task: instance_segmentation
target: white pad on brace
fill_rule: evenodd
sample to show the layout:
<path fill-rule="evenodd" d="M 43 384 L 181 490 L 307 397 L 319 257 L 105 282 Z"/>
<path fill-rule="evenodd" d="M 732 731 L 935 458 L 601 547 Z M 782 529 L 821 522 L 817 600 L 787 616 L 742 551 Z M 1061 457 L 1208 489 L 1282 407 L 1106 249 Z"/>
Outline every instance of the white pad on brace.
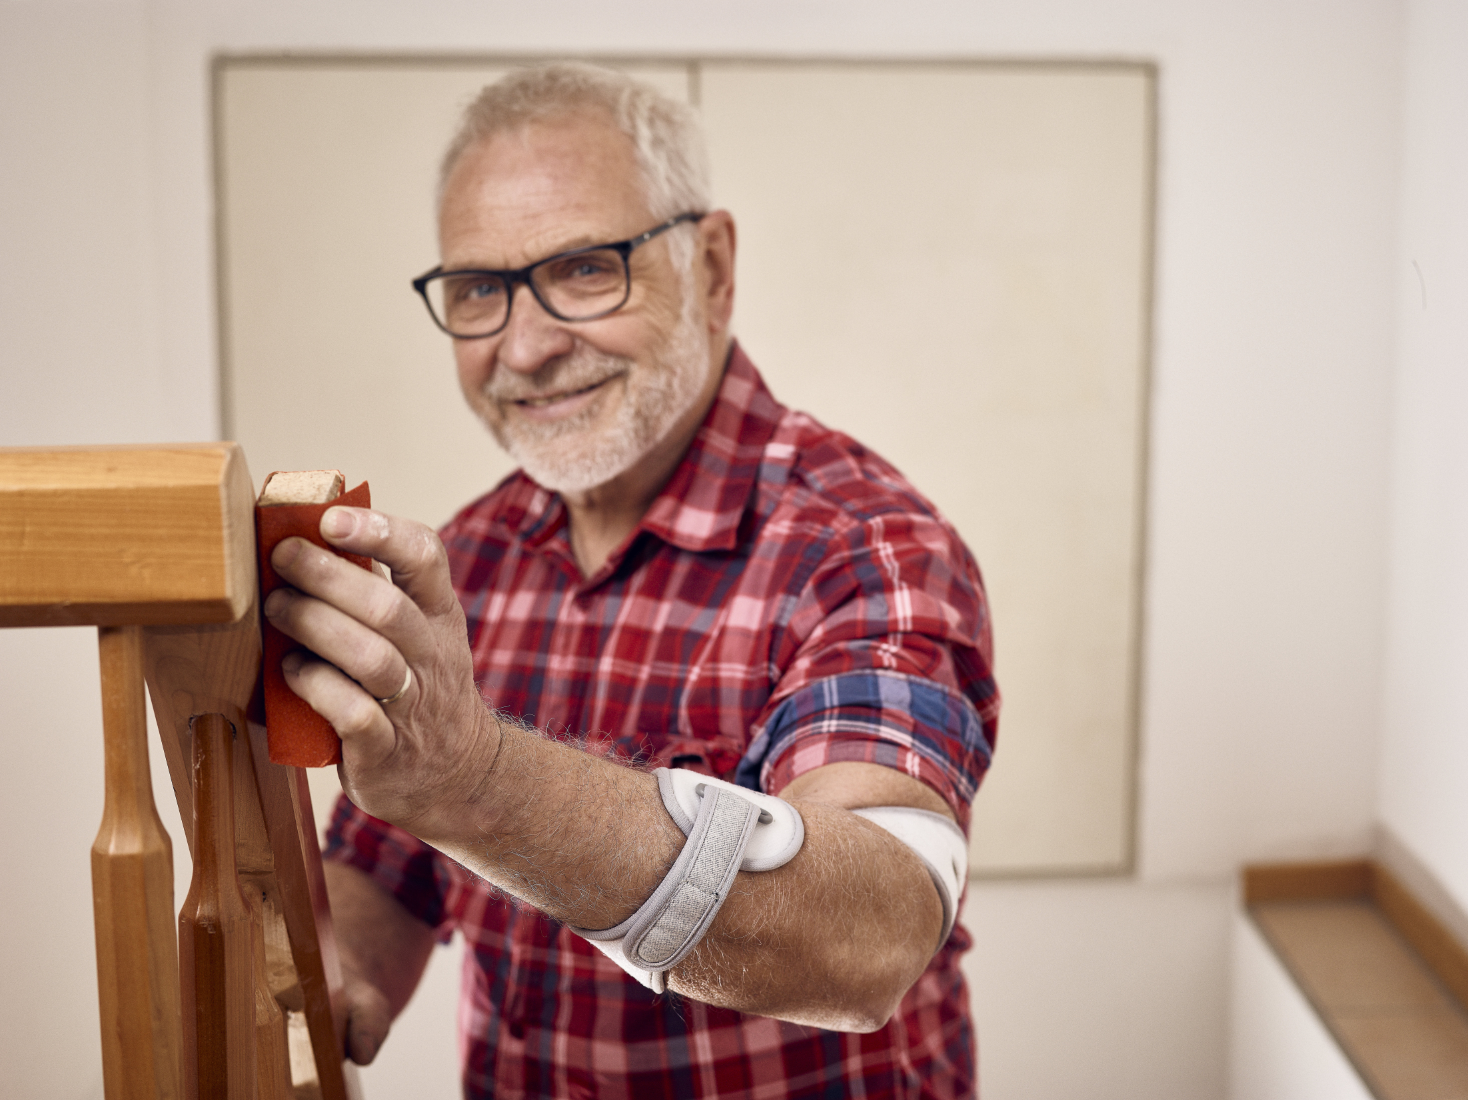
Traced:
<path fill-rule="evenodd" d="M 570 928 L 595 946 L 646 987 L 660 993 L 666 989 L 665 973 L 693 951 L 719 910 L 738 871 L 768 871 L 783 865 L 799 851 L 804 839 L 803 821 L 794 807 L 780 799 L 683 769 L 659 769 L 655 771 L 666 810 L 688 838 L 674 865 L 646 902 L 629 918 L 611 929 L 597 930 Z"/>
<path fill-rule="evenodd" d="M 966 883 L 968 867 L 968 843 L 962 832 L 955 823 L 938 813 L 909 807 L 871 807 L 851 811 L 889 832 L 911 849 L 924 863 L 939 893 L 943 910 L 943 926 L 937 947 L 945 943 L 956 920 L 958 903 Z"/>

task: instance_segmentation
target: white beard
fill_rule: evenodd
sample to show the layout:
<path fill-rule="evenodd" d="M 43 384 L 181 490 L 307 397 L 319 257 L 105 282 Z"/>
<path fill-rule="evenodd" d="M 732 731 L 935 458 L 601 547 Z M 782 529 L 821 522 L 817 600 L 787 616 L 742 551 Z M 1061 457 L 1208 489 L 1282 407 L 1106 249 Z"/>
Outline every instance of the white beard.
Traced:
<path fill-rule="evenodd" d="M 483 396 L 493 407 L 545 392 L 574 392 L 623 373 L 625 391 L 611 423 L 597 429 L 595 422 L 602 414 L 603 395 L 575 415 L 548 424 L 507 418 L 487 422 L 498 442 L 535 482 L 553 491 L 574 495 L 604 484 L 632 467 L 658 444 L 699 398 L 711 368 L 709 335 L 697 316 L 691 278 L 686 281 L 680 318 L 652 363 L 642 365 L 627 357 L 608 355 L 580 343 L 572 353 L 548 365 L 532 382 L 497 369 L 483 387 Z"/>

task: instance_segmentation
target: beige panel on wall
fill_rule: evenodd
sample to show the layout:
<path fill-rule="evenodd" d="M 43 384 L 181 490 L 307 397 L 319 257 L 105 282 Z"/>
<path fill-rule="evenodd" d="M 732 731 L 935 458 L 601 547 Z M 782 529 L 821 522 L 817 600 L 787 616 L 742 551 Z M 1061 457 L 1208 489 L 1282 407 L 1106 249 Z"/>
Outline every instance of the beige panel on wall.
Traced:
<path fill-rule="evenodd" d="M 736 332 L 781 399 L 855 435 L 894 462 L 953 520 L 980 558 L 993 603 L 1004 710 L 997 763 L 976 804 L 973 855 L 976 874 L 1121 870 L 1130 864 L 1142 493 L 1153 80 L 1149 69 L 1124 66 L 671 62 L 628 67 L 680 97 L 696 91 L 708 126 L 718 202 L 734 211 L 741 235 Z M 256 471 L 329 465 L 372 480 L 376 504 L 436 524 L 508 472 L 509 465 L 461 403 L 447 346 L 406 284 L 436 261 L 431 199 L 437 159 L 464 101 L 508 64 L 225 61 L 218 74 L 226 418 Z"/>
<path fill-rule="evenodd" d="M 1144 67 L 892 64 L 710 63 L 701 68 L 701 103 L 709 131 L 717 197 L 740 221 L 737 332 L 780 398 L 859 438 L 891 460 L 951 518 L 979 558 L 992 599 L 999 681 L 1005 700 L 995 765 L 976 802 L 972 846 L 975 872 L 1120 869 L 1130 863 L 1149 253 L 1152 79 Z"/>
<path fill-rule="evenodd" d="M 226 437 L 242 442 L 257 484 L 274 469 L 340 468 L 353 483 L 369 480 L 375 507 L 437 526 L 502 479 L 514 467 L 462 401 L 448 339 L 434 326 L 409 281 L 438 263 L 434 203 L 438 163 L 463 109 L 482 87 L 510 71 L 511 63 L 273 61 L 234 59 L 220 62 L 216 71 L 216 149 L 218 180 L 224 422 Z M 621 66 L 681 99 L 689 96 L 690 67 L 680 62 Z M 324 830 L 340 786 L 334 768 L 309 770 L 318 826 Z"/>

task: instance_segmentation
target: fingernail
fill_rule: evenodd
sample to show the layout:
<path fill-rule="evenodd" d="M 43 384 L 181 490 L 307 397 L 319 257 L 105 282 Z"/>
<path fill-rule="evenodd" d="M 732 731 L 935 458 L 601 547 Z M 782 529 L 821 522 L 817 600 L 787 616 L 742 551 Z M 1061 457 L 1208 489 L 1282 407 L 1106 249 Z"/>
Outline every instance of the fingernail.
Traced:
<path fill-rule="evenodd" d="M 351 534 L 356 526 L 355 515 L 346 508 L 334 507 L 326 511 L 321 519 L 320 530 L 324 537 L 336 539 L 343 538 Z"/>
<path fill-rule="evenodd" d="M 289 598 L 286 592 L 282 589 L 277 589 L 268 595 L 264 604 L 264 611 L 267 618 L 273 618 L 282 613 Z"/>
<path fill-rule="evenodd" d="M 271 563 L 278 569 L 288 566 L 298 558 L 305 544 L 303 539 L 292 537 L 284 540 L 279 543 L 271 554 Z"/>
<path fill-rule="evenodd" d="M 301 652 L 297 651 L 292 651 L 283 656 L 281 666 L 284 673 L 288 675 L 293 676 L 298 673 L 304 663 L 305 658 Z"/>

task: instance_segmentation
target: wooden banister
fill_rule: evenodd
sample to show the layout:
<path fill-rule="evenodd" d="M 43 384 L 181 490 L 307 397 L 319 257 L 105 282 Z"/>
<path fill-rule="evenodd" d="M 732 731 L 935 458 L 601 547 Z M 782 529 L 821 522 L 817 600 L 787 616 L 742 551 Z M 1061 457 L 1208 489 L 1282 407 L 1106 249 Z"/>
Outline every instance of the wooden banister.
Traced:
<path fill-rule="evenodd" d="M 107 786 L 102 823 L 92 855 L 105 1094 L 108 1100 L 207 1097 L 283 1100 L 293 1095 L 285 1009 L 300 1013 L 311 1041 L 315 1091 L 325 1100 L 355 1100 L 360 1094 L 354 1067 L 343 1064 L 341 984 L 304 773 L 268 762 L 262 729 L 247 722 L 261 664 L 253 489 L 242 451 L 233 443 L 143 447 L 0 450 L 0 627 L 87 624 L 100 626 Z M 145 677 L 195 867 L 194 885 L 182 914 L 184 965 L 175 929 L 171 843 L 158 818 L 151 791 L 144 708 Z"/>
<path fill-rule="evenodd" d="M 253 548 L 252 493 L 242 451 L 233 443 L 153 447 L 0 449 L 0 626 L 234 623 L 245 613 L 257 586 Z"/>

